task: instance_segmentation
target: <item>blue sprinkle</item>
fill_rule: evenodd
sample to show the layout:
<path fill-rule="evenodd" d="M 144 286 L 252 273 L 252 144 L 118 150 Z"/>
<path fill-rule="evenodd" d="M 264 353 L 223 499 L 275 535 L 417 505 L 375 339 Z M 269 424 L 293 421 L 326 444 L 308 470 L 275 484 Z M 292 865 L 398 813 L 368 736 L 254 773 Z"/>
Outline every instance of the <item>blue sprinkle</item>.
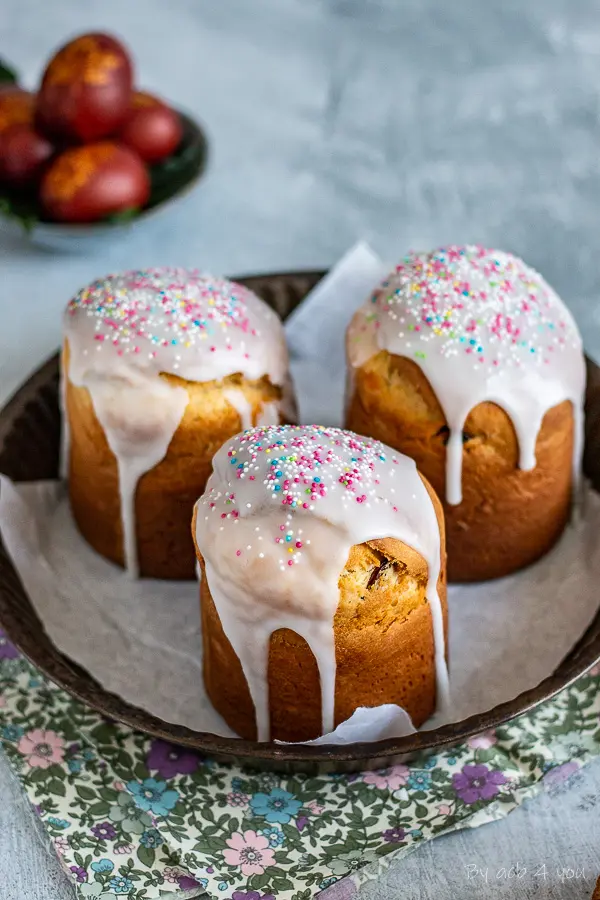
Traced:
<path fill-rule="evenodd" d="M 319 478 L 321 477 L 315 477 L 314 480 L 315 483 L 319 483 L 321 479 Z"/>
<path fill-rule="evenodd" d="M 281 489 L 282 488 L 278 485 L 275 485 L 274 490 L 276 491 L 280 491 Z"/>
<path fill-rule="evenodd" d="M 469 341 L 470 345 L 475 345 L 476 343 L 477 342 L 473 339 L 470 339 Z"/>
<path fill-rule="evenodd" d="M 237 467 L 238 469 L 242 469 L 244 468 L 244 464 L 242 463 L 240 463 Z"/>
<path fill-rule="evenodd" d="M 292 536 L 291 535 L 287 535 L 286 537 L 286 541 L 289 542 L 292 540 Z"/>
<path fill-rule="evenodd" d="M 283 473 L 281 472 L 283 471 L 279 470 L 274 474 L 278 477 L 281 477 Z"/>

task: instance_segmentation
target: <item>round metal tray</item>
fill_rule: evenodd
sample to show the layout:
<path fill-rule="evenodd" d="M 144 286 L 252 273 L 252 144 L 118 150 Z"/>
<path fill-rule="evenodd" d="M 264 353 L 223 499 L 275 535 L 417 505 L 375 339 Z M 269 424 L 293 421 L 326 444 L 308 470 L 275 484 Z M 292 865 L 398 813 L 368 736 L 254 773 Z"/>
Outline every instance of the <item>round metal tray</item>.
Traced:
<path fill-rule="evenodd" d="M 507 702 L 461 721 L 401 738 L 342 746 L 291 746 L 247 741 L 198 732 L 167 723 L 107 692 L 92 676 L 63 654 L 52 644 L 3 547 L 0 542 L 0 620 L 9 637 L 32 662 L 53 681 L 103 715 L 143 732 L 229 760 L 273 769 L 328 770 L 346 771 L 387 766 L 417 752 L 457 743 L 472 735 L 500 724 L 531 709 L 569 685 L 600 659 L 600 611 L 584 634 L 556 669 L 539 684 Z M 58 356 L 44 364 L 20 389 L 0 414 L 0 471 L 17 481 L 57 478 L 60 426 L 58 403 Z M 325 273 L 309 272 L 260 276 L 237 279 L 257 292 L 285 318 Z M 600 489 L 600 368 L 588 361 L 588 376 L 585 469 L 596 489 Z"/>

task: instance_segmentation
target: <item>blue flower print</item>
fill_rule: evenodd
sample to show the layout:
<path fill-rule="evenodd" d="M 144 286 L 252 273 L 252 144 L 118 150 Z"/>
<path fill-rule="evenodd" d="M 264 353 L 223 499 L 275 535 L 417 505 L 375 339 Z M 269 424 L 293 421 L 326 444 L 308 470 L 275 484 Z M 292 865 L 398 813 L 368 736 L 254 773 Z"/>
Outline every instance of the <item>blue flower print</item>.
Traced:
<path fill-rule="evenodd" d="M 46 820 L 47 823 L 57 828 L 64 829 L 69 828 L 71 823 L 69 821 L 61 819 L 52 816 L 48 816 Z"/>
<path fill-rule="evenodd" d="M 284 833 L 276 827 L 263 828 L 259 833 L 268 838 L 271 847 L 275 848 L 283 844 L 285 839 Z"/>
<path fill-rule="evenodd" d="M 162 845 L 163 839 L 160 833 L 157 829 L 149 829 L 140 836 L 140 843 L 147 848 L 155 848 Z"/>
<path fill-rule="evenodd" d="M 218 884 L 218 888 L 220 891 L 224 891 L 228 889 L 229 885 L 227 882 L 221 882 Z"/>
<path fill-rule="evenodd" d="M 11 741 L 18 741 L 23 735 L 24 731 L 22 727 L 17 725 L 6 725 L 2 730 L 2 736 L 4 740 Z"/>
<path fill-rule="evenodd" d="M 82 765 L 81 760 L 72 758 L 67 761 L 67 765 L 69 770 L 72 774 L 78 774 L 81 770 Z"/>
<path fill-rule="evenodd" d="M 280 823 L 284 824 L 289 822 L 292 816 L 296 815 L 302 806 L 301 801 L 297 800 L 294 795 L 278 787 L 274 787 L 269 794 L 261 793 L 256 793 L 250 801 L 250 805 L 254 814 L 258 816 L 262 816 L 270 823 Z"/>
<path fill-rule="evenodd" d="M 172 790 L 167 790 L 167 783 L 163 781 L 159 781 L 153 778 L 148 778 L 141 782 L 131 781 L 127 783 L 127 789 L 131 792 L 138 807 L 144 811 L 149 811 L 158 816 L 166 816 L 173 808 L 176 804 L 179 797 L 178 791 Z"/>
<path fill-rule="evenodd" d="M 111 879 L 108 884 L 110 889 L 116 894 L 125 894 L 130 892 L 133 887 L 133 883 L 131 880 L 121 876 L 118 876 Z"/>
<path fill-rule="evenodd" d="M 431 775 L 426 772 L 413 772 L 409 777 L 407 783 L 407 787 L 413 790 L 428 790 L 431 784 Z"/>
<path fill-rule="evenodd" d="M 426 769 L 430 769 L 434 768 L 437 764 L 438 761 L 436 756 L 431 756 L 423 763 L 423 767 Z"/>
<path fill-rule="evenodd" d="M 97 873 L 110 873 L 114 868 L 113 862 L 106 858 L 102 858 L 101 860 L 91 862 L 91 866 L 92 870 Z"/>
<path fill-rule="evenodd" d="M 456 764 L 457 761 L 456 757 L 455 757 L 452 756 L 447 758 L 447 762 L 449 765 L 453 765 Z"/>

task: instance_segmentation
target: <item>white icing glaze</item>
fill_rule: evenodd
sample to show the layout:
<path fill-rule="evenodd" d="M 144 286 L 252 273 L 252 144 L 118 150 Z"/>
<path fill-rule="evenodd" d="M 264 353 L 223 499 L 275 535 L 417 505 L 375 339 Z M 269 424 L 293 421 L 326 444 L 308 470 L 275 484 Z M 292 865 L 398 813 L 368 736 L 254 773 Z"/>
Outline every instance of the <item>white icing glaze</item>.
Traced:
<path fill-rule="evenodd" d="M 68 380 L 89 390 L 94 409 L 118 464 L 126 569 L 136 575 L 135 494 L 139 478 L 163 459 L 183 416 L 189 398 L 185 388 L 168 383 L 160 374 L 174 375 L 191 382 L 214 381 L 238 373 L 252 381 L 266 376 L 283 390 L 288 380 L 288 359 L 282 323 L 267 305 L 245 287 L 191 270 L 169 268 L 127 272 L 100 280 L 81 291 L 68 305 L 63 325 L 69 349 Z M 228 399 L 241 415 L 243 427 L 251 426 L 251 413 L 242 391 L 228 391 Z"/>
<path fill-rule="evenodd" d="M 519 467 L 526 471 L 536 466 L 535 448 L 543 417 L 549 409 L 566 400 L 572 402 L 575 428 L 573 463 L 575 484 L 579 475 L 583 442 L 583 400 L 585 385 L 585 368 L 581 338 L 571 314 L 542 276 L 508 253 L 472 246 L 443 248 L 428 254 L 412 254 L 404 260 L 354 316 L 347 331 L 347 353 L 350 366 L 356 370 L 380 350 L 411 359 L 422 369 L 438 398 L 450 432 L 446 450 L 446 500 L 452 506 L 462 502 L 462 431 L 469 412 L 482 401 L 492 401 L 505 410 L 512 420 L 519 443 Z"/>
<path fill-rule="evenodd" d="M 166 455 L 170 443 L 184 414 L 188 401 L 188 394 L 185 388 L 172 385 L 160 378 L 150 381 L 142 378 L 139 383 L 122 382 L 118 379 L 93 377 L 86 380 L 96 415 L 104 431 L 110 448 L 116 458 L 118 467 L 125 563 L 128 573 L 135 578 L 138 574 L 135 508 L 136 491 L 139 479 L 157 465 Z"/>
<path fill-rule="evenodd" d="M 225 398 L 236 411 L 240 417 L 241 425 L 241 430 L 245 430 L 251 428 L 253 424 L 252 419 L 252 407 L 242 390 L 235 388 L 226 388 L 223 392 Z"/>
<path fill-rule="evenodd" d="M 259 425 L 264 425 L 279 424 L 283 413 L 281 402 L 271 401 L 267 402 L 262 405 L 255 422 L 253 422 L 252 407 L 242 390 L 235 388 L 225 388 L 223 393 L 228 402 L 234 407 L 240 418 L 242 430 L 250 429 L 254 424 Z"/>
<path fill-rule="evenodd" d="M 207 581 L 225 633 L 242 665 L 256 712 L 258 740 L 269 739 L 268 654 L 271 633 L 287 627 L 306 640 L 316 659 L 321 681 L 323 734 L 333 730 L 336 664 L 333 624 L 339 597 L 338 580 L 353 544 L 385 537 L 398 538 L 419 552 L 428 564 L 427 597 L 431 611 L 435 644 L 438 705 L 446 704 L 448 688 L 442 609 L 436 586 L 440 570 L 440 533 L 433 504 L 413 461 L 375 441 L 336 429 L 317 426 L 277 426 L 252 429 L 230 440 L 213 458 L 213 472 L 196 510 L 196 543 L 205 561 Z"/>
<path fill-rule="evenodd" d="M 59 460 L 59 478 L 67 481 L 69 469 L 70 438 L 66 399 L 66 395 L 67 379 L 61 362 L 59 377 L 59 404 L 61 428 L 60 435 Z"/>
<path fill-rule="evenodd" d="M 280 414 L 282 411 L 279 404 L 273 401 L 264 404 L 257 418 L 256 425 L 259 426 L 264 426 L 278 424 L 280 423 Z"/>

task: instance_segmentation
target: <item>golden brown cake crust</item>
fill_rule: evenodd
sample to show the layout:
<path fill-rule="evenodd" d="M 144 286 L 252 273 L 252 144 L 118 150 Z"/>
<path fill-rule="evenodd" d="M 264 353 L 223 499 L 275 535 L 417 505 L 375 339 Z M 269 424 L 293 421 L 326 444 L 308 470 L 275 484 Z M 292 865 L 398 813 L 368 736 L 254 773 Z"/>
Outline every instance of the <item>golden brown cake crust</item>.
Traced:
<path fill-rule="evenodd" d="M 434 712 L 436 701 L 436 681 L 432 619 L 426 596 L 427 566 L 420 554 L 396 539 L 384 539 L 353 546 L 339 581 L 340 598 L 334 624 L 336 654 L 335 725 L 348 719 L 357 707 L 396 703 L 409 712 L 417 728 Z M 314 656 L 304 640 L 288 629 L 280 629 L 271 636 L 268 675 L 272 739 L 293 742 L 313 739 L 321 734 L 321 713 L 319 674 Z M 257 739 L 254 710 L 241 665 L 224 632 L 206 580 L 202 555 L 198 553 L 202 574 L 200 591 L 204 650 L 204 679 L 211 702 L 232 729 L 245 739 Z M 438 585 L 446 627 L 447 618 L 444 530 L 442 509 L 430 486 L 425 484 L 433 500 L 441 532 L 442 564 Z"/>
<path fill-rule="evenodd" d="M 535 470 L 518 470 L 518 443 L 512 422 L 506 412 L 493 403 L 481 403 L 470 412 L 465 424 L 463 442 L 463 500 L 459 506 L 451 506 L 444 502 L 448 552 L 448 576 L 450 582 L 479 581 L 503 576 L 529 565 L 548 551 L 560 536 L 569 517 L 572 486 L 574 419 L 571 403 L 567 400 L 546 412 L 537 440 Z M 447 424 L 437 397 L 419 366 L 411 360 L 381 351 L 356 371 L 347 409 L 345 427 L 380 440 L 412 458 L 441 498 L 445 497 L 445 472 Z"/>
<path fill-rule="evenodd" d="M 187 389 L 189 400 L 183 418 L 170 444 L 166 457 L 138 481 L 135 510 L 139 567 L 141 576 L 168 579 L 193 579 L 195 575 L 195 557 L 190 525 L 195 501 L 202 493 L 212 469 L 212 457 L 223 443 L 243 428 L 238 414 L 225 398 L 223 387 L 234 387 L 242 392 L 251 406 L 254 420 L 259 415 L 264 403 L 278 400 L 281 392 L 265 378 L 251 383 L 237 374 L 221 382 L 194 383 L 163 374 L 163 379 Z M 75 520 L 81 533 L 97 552 L 121 566 L 124 560 L 117 462 L 95 413 L 89 391 L 67 381 L 66 404 L 70 435 L 68 474 L 70 503 Z M 62 360 L 68 372 L 68 347 Z"/>

